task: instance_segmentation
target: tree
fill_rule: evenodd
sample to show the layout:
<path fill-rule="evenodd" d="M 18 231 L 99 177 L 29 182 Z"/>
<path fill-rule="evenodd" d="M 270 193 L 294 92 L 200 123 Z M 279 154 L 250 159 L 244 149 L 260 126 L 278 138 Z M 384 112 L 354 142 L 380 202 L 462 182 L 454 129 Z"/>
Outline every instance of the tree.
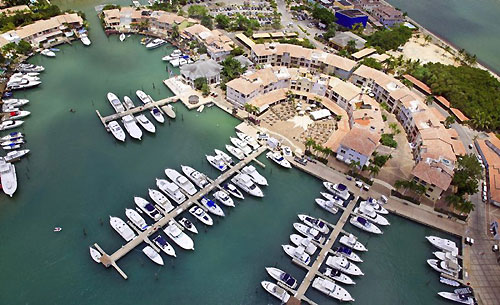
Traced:
<path fill-rule="evenodd" d="M 202 90 L 204 84 L 207 84 L 207 79 L 203 77 L 201 77 L 194 80 L 194 87 L 198 90 Z"/>
<path fill-rule="evenodd" d="M 212 17 L 206 15 L 201 18 L 201 25 L 205 26 L 206 27 L 211 30 L 213 29 L 213 24 Z"/>
<path fill-rule="evenodd" d="M 425 99 L 425 103 L 428 105 L 432 105 L 434 97 L 431 95 L 427 95 Z"/>
<path fill-rule="evenodd" d="M 356 44 L 355 40 L 352 40 L 352 39 L 348 41 L 346 48 L 348 52 L 352 54 L 352 53 L 356 52 L 357 48 L 356 49 Z"/>
<path fill-rule="evenodd" d="M 316 143 L 313 138 L 309 137 L 307 137 L 305 143 L 306 151 L 310 151 L 310 148 L 316 145 Z"/>
<path fill-rule="evenodd" d="M 189 17 L 198 18 L 200 19 L 204 16 L 208 15 L 208 10 L 206 6 L 200 5 L 191 5 L 188 9 L 188 15 Z"/>
<path fill-rule="evenodd" d="M 328 26 L 332 24 L 336 21 L 336 18 L 333 12 L 326 8 L 320 6 L 316 4 L 315 3 L 312 12 L 312 14 L 313 18 Z"/>
<path fill-rule="evenodd" d="M 454 170 L 454 175 L 452 181 L 453 185 L 457 186 L 457 195 L 472 194 L 477 191 L 479 184 L 479 180 L 482 179 L 482 168 L 480 164 L 474 154 L 467 154 L 469 155 L 459 156 L 457 160 L 456 166 Z"/>
<path fill-rule="evenodd" d="M 364 65 L 378 70 L 382 70 L 383 68 L 382 64 L 373 58 L 367 57 L 366 57 L 360 62 Z"/>
<path fill-rule="evenodd" d="M 178 25 L 176 24 L 175 23 L 172 27 L 172 30 L 171 37 L 174 39 L 178 38 L 180 36 L 179 29 Z"/>
<path fill-rule="evenodd" d="M 359 161 L 353 161 L 348 165 L 353 171 L 353 172 L 357 173 L 357 170 L 358 172 L 361 168 L 361 165 Z"/>
<path fill-rule="evenodd" d="M 394 122 L 389 124 L 389 127 L 392 131 L 393 135 L 396 135 L 401 133 L 401 131 L 398 127 L 397 123 Z"/>
<path fill-rule="evenodd" d="M 375 165 L 370 165 L 368 168 L 369 171 L 372 176 L 374 177 L 378 175 L 381 169 L 379 166 Z"/>
<path fill-rule="evenodd" d="M 216 23 L 219 28 L 225 29 L 229 28 L 231 21 L 231 20 L 228 16 L 220 14 L 218 14 L 215 18 Z"/>
<path fill-rule="evenodd" d="M 412 34 L 412 30 L 405 26 L 401 25 L 401 26 L 390 29 L 384 29 L 376 32 L 370 36 L 369 36 L 367 40 L 368 44 L 374 47 L 377 47 L 384 51 L 393 50 L 406 43 L 410 38 Z"/>
<path fill-rule="evenodd" d="M 446 118 L 444 122 L 444 124 L 446 128 L 450 128 L 452 124 L 453 124 L 457 121 L 456 120 L 454 116 L 450 116 L 446 117 Z"/>
<path fill-rule="evenodd" d="M 332 25 L 329 25 L 327 31 L 323 34 L 323 38 L 328 41 L 331 38 L 335 36 L 336 32 L 336 26 L 334 24 L 330 24 Z"/>
<path fill-rule="evenodd" d="M 201 89 L 202 93 L 202 95 L 206 97 L 207 96 L 210 94 L 210 88 L 207 83 L 208 82 L 204 82 L 202 85 Z"/>
<path fill-rule="evenodd" d="M 244 54 L 244 50 L 241 47 L 237 46 L 231 50 L 230 55 L 233 56 L 237 56 L 242 55 Z"/>
<path fill-rule="evenodd" d="M 241 66 L 240 62 L 236 60 L 231 56 L 228 56 L 222 63 L 223 68 L 222 69 L 221 73 L 224 83 L 226 83 L 238 77 L 246 71 L 246 68 Z"/>
<path fill-rule="evenodd" d="M 432 37 L 430 35 L 426 35 L 424 38 L 424 40 L 426 45 L 430 43 L 432 41 Z"/>

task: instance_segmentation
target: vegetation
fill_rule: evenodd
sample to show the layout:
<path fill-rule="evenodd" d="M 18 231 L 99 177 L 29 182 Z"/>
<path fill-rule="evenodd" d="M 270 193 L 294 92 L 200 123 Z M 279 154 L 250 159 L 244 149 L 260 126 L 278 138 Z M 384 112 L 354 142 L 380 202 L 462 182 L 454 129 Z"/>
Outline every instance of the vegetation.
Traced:
<path fill-rule="evenodd" d="M 244 106 L 245 111 L 246 111 L 251 114 L 255 114 L 254 115 L 259 113 L 259 107 L 256 106 L 248 103 L 247 102 Z"/>
<path fill-rule="evenodd" d="M 376 32 L 367 38 L 368 44 L 379 49 L 383 51 L 394 50 L 400 46 L 405 44 L 410 38 L 412 34 L 412 30 L 402 25 L 391 29 L 384 29 Z"/>
<path fill-rule="evenodd" d="M 311 11 L 312 13 L 312 17 L 317 20 L 326 25 L 327 27 L 335 23 L 336 19 L 335 14 L 330 10 L 321 6 L 315 4 L 312 9 Z"/>
<path fill-rule="evenodd" d="M 5 14 L 0 14 L 0 31 L 1 33 L 9 31 L 14 29 L 18 27 L 33 23 L 38 20 L 45 19 L 61 14 L 60 8 L 56 5 L 51 5 L 44 1 L 39 1 L 36 5 L 31 7 L 31 11 L 19 11 L 14 14 L 8 16 Z M 17 1 L 23 4 L 22 1 Z M 16 1 L 10 1 L 15 3 Z"/>
<path fill-rule="evenodd" d="M 215 17 L 215 21 L 218 27 L 222 29 L 228 29 L 231 23 L 231 18 L 225 15 L 219 14 Z"/>
<path fill-rule="evenodd" d="M 203 95 L 204 96 L 208 96 L 208 95 L 210 92 L 210 88 L 208 85 L 207 79 L 203 77 L 202 77 L 194 80 L 194 85 L 197 90 L 201 90 Z"/>
<path fill-rule="evenodd" d="M 395 135 L 402 133 L 400 132 L 402 131 L 398 128 L 398 124 L 394 122 L 389 124 L 389 128 L 392 130 L 392 134 Z"/>
<path fill-rule="evenodd" d="M 213 21 L 211 16 L 206 15 L 201 18 L 201 25 L 202 25 L 211 30 L 213 29 Z"/>
<path fill-rule="evenodd" d="M 304 144 L 306 148 L 306 152 L 312 153 L 311 152 L 313 149 L 315 153 L 314 156 L 318 158 L 321 162 L 326 163 L 329 156 L 333 155 L 334 152 L 331 148 L 322 146 L 321 144 L 317 143 L 314 139 L 309 137 L 310 138 L 307 138 Z"/>
<path fill-rule="evenodd" d="M 293 38 L 289 39 L 282 39 L 278 40 L 279 43 L 283 43 L 290 44 L 298 45 L 307 48 L 314 49 L 316 48 L 314 44 L 311 43 L 311 41 L 305 38 L 300 40 L 296 38 Z"/>
<path fill-rule="evenodd" d="M 188 9 L 188 16 L 191 17 L 200 19 L 203 17 L 208 15 L 208 10 L 206 6 L 202 5 L 191 5 Z"/>
<path fill-rule="evenodd" d="M 446 118 L 444 122 L 444 124 L 446 128 L 450 128 L 452 124 L 456 122 L 456 120 L 454 116 L 450 116 L 446 117 Z"/>
<path fill-rule="evenodd" d="M 379 70 L 383 70 L 383 68 L 382 64 L 373 58 L 367 58 L 369 57 L 365 58 L 361 61 L 362 64 L 375 69 Z"/>
<path fill-rule="evenodd" d="M 394 135 L 392 134 L 382 134 L 381 137 L 380 142 L 382 145 L 394 148 L 397 148 L 397 143 L 394 139 Z"/>
<path fill-rule="evenodd" d="M 453 207 L 458 211 L 464 214 L 469 214 L 474 208 L 474 204 L 470 201 L 466 199 L 466 195 L 474 194 L 478 188 L 480 179 L 482 179 L 482 167 L 474 154 L 469 154 L 467 155 L 458 157 L 457 164 L 455 168 L 452 183 L 456 188 L 456 193 L 447 196 L 445 199 L 448 205 Z"/>
<path fill-rule="evenodd" d="M 374 155 L 374 157 L 372 163 L 377 166 L 380 167 L 384 166 L 387 161 L 393 157 L 390 155 L 380 155 L 375 152 Z"/>
<path fill-rule="evenodd" d="M 424 194 L 426 190 L 425 186 L 422 185 L 413 180 L 397 180 L 395 183 L 394 187 L 399 190 L 400 189 L 404 189 L 403 196 L 407 189 L 408 190 L 412 191 L 419 195 L 420 195 Z"/>
<path fill-rule="evenodd" d="M 225 84 L 230 81 L 238 77 L 243 74 L 246 70 L 246 67 L 242 67 L 239 61 L 235 60 L 233 56 L 229 56 L 221 63 L 222 67 L 223 67 L 221 73 L 221 87 L 224 91 L 226 88 Z"/>
<path fill-rule="evenodd" d="M 233 56 L 239 56 L 244 54 L 245 53 L 243 49 L 241 47 L 237 46 L 231 50 L 230 55 Z"/>
<path fill-rule="evenodd" d="M 23 40 L 22 40 L 17 44 L 13 43 L 9 43 L 5 45 L 2 49 L 2 52 L 6 54 L 11 53 L 15 55 L 27 55 L 32 52 L 32 48 L 30 44 L 27 42 Z"/>
<path fill-rule="evenodd" d="M 121 7 L 120 5 L 112 4 L 107 4 L 102 8 L 103 12 L 105 10 L 117 9 L 120 9 Z"/>

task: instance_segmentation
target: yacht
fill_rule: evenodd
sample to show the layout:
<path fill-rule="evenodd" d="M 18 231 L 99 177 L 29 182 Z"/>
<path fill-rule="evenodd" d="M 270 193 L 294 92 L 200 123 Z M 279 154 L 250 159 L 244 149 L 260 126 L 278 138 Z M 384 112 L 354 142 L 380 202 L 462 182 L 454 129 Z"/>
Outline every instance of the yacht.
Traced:
<path fill-rule="evenodd" d="M 337 269 L 327 267 L 323 274 L 324 275 L 336 281 L 340 282 L 344 284 L 350 285 L 354 285 L 355 283 L 350 277 L 344 274 Z"/>
<path fill-rule="evenodd" d="M 224 212 L 221 207 L 217 205 L 214 201 L 204 196 L 200 199 L 201 204 L 211 213 L 215 215 L 223 217 L 225 216 Z"/>
<path fill-rule="evenodd" d="M 129 220 L 138 228 L 142 231 L 146 230 L 149 227 L 144 219 L 136 210 L 132 209 L 126 209 L 125 212 L 126 215 Z"/>
<path fill-rule="evenodd" d="M 152 108 L 151 108 L 150 112 L 153 117 L 157 122 L 162 124 L 163 123 L 165 122 L 165 119 L 163 115 L 158 107 L 154 107 Z"/>
<path fill-rule="evenodd" d="M 312 286 L 326 295 L 341 301 L 349 302 L 353 302 L 354 300 L 348 291 L 342 287 L 341 287 L 330 280 L 319 277 L 316 277 L 313 281 Z"/>
<path fill-rule="evenodd" d="M 136 237 L 136 236 L 133 230 L 121 219 L 117 217 L 114 217 L 110 216 L 110 224 L 117 233 L 119 234 L 128 242 L 134 238 Z"/>
<path fill-rule="evenodd" d="M 317 230 L 301 223 L 294 223 L 293 226 L 298 232 L 307 237 L 312 237 L 314 241 L 319 242 L 317 243 L 323 244 L 325 241 L 325 236 L 323 235 Z"/>
<path fill-rule="evenodd" d="M 140 128 L 138 127 L 134 118 L 132 115 L 126 115 L 122 118 L 122 122 L 124 125 L 125 129 L 133 139 L 141 140 L 142 136 L 142 132 Z"/>
<path fill-rule="evenodd" d="M 209 182 L 206 175 L 205 175 L 191 167 L 187 166 L 181 165 L 182 172 L 201 189 L 202 189 L 208 185 L 209 185 Z"/>
<path fill-rule="evenodd" d="M 188 63 L 188 61 L 186 59 L 182 58 L 180 58 L 179 61 L 179 66 L 182 66 Z"/>
<path fill-rule="evenodd" d="M 107 98 L 109 102 L 114 109 L 116 113 L 120 113 L 125 111 L 125 109 L 123 105 L 120 101 L 118 97 L 113 93 L 112 92 L 108 92 L 107 94 Z"/>
<path fill-rule="evenodd" d="M 163 106 L 162 109 L 169 118 L 174 119 L 176 118 L 176 114 L 172 105 L 168 104 L 170 105 Z"/>
<path fill-rule="evenodd" d="M 176 225 L 174 221 L 170 221 L 168 225 L 164 230 L 165 234 L 174 241 L 177 245 L 186 250 L 194 250 L 194 244 L 193 240 Z"/>
<path fill-rule="evenodd" d="M 41 84 L 41 81 L 37 80 L 30 79 L 24 78 L 15 78 L 8 81 L 7 85 L 7 89 L 12 90 L 19 90 L 28 88 L 35 87 Z"/>
<path fill-rule="evenodd" d="M 367 201 L 364 201 L 360 202 L 369 205 L 373 207 L 376 213 L 386 215 L 390 213 L 383 207 L 382 207 L 376 199 L 370 197 Z"/>
<path fill-rule="evenodd" d="M 288 160 L 287 160 L 278 152 L 271 152 L 271 151 L 266 154 L 266 157 L 270 159 L 279 165 L 285 168 L 291 168 L 291 165 Z"/>
<path fill-rule="evenodd" d="M 343 246 L 341 246 L 333 249 L 333 250 L 337 256 L 345 257 L 346 258 L 354 262 L 360 263 L 364 262 L 363 261 L 357 254 L 353 252 L 351 248 Z"/>
<path fill-rule="evenodd" d="M 185 195 L 181 192 L 179 187 L 174 183 L 171 183 L 164 179 L 156 179 L 156 184 L 160 190 L 164 192 L 166 194 L 178 204 L 182 203 L 187 199 Z"/>
<path fill-rule="evenodd" d="M 234 156 L 239 160 L 243 160 L 245 158 L 245 154 L 240 149 L 235 147 L 231 145 L 226 144 L 225 146 L 226 150 Z"/>
<path fill-rule="evenodd" d="M 146 105 L 146 104 L 151 103 L 153 102 L 152 98 L 144 92 L 141 90 L 137 90 L 136 92 L 136 96 L 140 99 L 142 103 Z"/>
<path fill-rule="evenodd" d="M 84 33 L 80 35 L 80 39 L 83 45 L 88 46 L 92 45 L 91 44 L 91 42 L 86 33 Z"/>
<path fill-rule="evenodd" d="M 446 260 L 445 261 L 441 261 L 437 259 L 428 259 L 427 261 L 428 265 L 432 267 L 435 271 L 456 277 L 462 268 L 457 264 L 455 262 Z"/>
<path fill-rule="evenodd" d="M 24 144 L 25 143 L 23 139 L 21 138 L 17 138 L 19 139 L 15 139 L 1 142 L 0 145 L 4 146 L 8 146 L 20 144 Z"/>
<path fill-rule="evenodd" d="M 365 252 L 368 251 L 366 247 L 360 242 L 357 239 L 353 234 L 348 234 L 350 235 L 344 235 L 340 238 L 339 242 L 344 245 L 349 247 L 357 251 Z"/>
<path fill-rule="evenodd" d="M 1 141 L 13 140 L 16 139 L 23 138 L 24 135 L 20 132 L 12 132 L 7 135 L 0 138 Z"/>
<path fill-rule="evenodd" d="M 157 48 L 166 43 L 166 41 L 162 39 L 157 38 L 146 44 L 146 48 L 149 49 L 153 49 Z"/>
<path fill-rule="evenodd" d="M 151 199 L 157 204 L 167 213 L 174 209 L 174 207 L 169 200 L 164 194 L 157 190 L 153 189 L 148 189 L 148 194 Z"/>
<path fill-rule="evenodd" d="M 332 201 L 328 201 L 320 198 L 316 198 L 315 201 L 318 205 L 327 211 L 333 214 L 335 214 L 338 212 L 338 208 L 336 204 Z"/>
<path fill-rule="evenodd" d="M 435 236 L 426 236 L 426 238 L 431 244 L 439 249 L 449 252 L 450 252 L 455 256 L 459 255 L 458 254 L 458 248 L 456 245 L 456 243 L 447 239 L 442 238 Z"/>
<path fill-rule="evenodd" d="M 383 233 L 378 227 L 367 220 L 367 219 L 360 216 L 354 216 L 350 218 L 350 223 L 355 226 L 367 232 L 368 232 L 376 234 L 383 234 Z"/>
<path fill-rule="evenodd" d="M 290 245 L 282 245 L 282 247 L 286 254 L 290 256 L 292 259 L 296 259 L 308 266 L 311 260 L 310 255 L 305 252 L 305 248 L 303 246 L 295 247 L 294 247 Z"/>
<path fill-rule="evenodd" d="M 111 121 L 108 123 L 108 127 L 114 137 L 118 140 L 124 142 L 126 137 L 125 133 L 121 126 L 115 121 Z"/>
<path fill-rule="evenodd" d="M 317 248 L 317 247 L 312 241 L 312 237 L 304 237 L 298 234 L 291 234 L 290 237 L 290 241 L 296 246 L 302 246 L 305 248 L 305 252 L 311 255 L 312 255 L 316 252 Z"/>
<path fill-rule="evenodd" d="M 182 225 L 184 228 L 190 232 L 195 233 L 193 234 L 198 234 L 198 231 L 194 224 L 186 218 L 184 216 L 182 219 L 178 220 L 178 223 Z"/>
<path fill-rule="evenodd" d="M 180 58 L 174 58 L 170 60 L 169 59 L 169 63 L 174 67 L 179 67 L 180 63 Z"/>
<path fill-rule="evenodd" d="M 459 287 L 461 284 L 457 281 L 441 276 L 440 277 L 440 282 L 447 285 L 454 287 Z"/>
<path fill-rule="evenodd" d="M 224 162 L 230 165 L 234 165 L 235 163 L 229 155 L 228 155 L 224 152 L 220 150 L 216 149 L 214 149 L 215 152 L 217 156 L 220 156 L 223 160 Z"/>
<path fill-rule="evenodd" d="M 18 160 L 29 153 L 31 151 L 28 149 L 25 149 L 21 150 L 17 150 L 9 152 L 8 152 L 4 158 L 5 161 L 8 162 L 14 162 Z"/>
<path fill-rule="evenodd" d="M 440 292 L 437 294 L 448 300 L 463 304 L 471 305 L 475 304 L 474 295 L 472 289 L 469 287 L 465 287 L 463 288 L 459 288 L 454 290 L 454 292 Z"/>
<path fill-rule="evenodd" d="M 338 196 L 344 200 L 347 200 L 350 196 L 350 194 L 348 188 L 343 184 L 333 184 L 329 182 L 323 182 L 324 187 L 329 191 L 334 194 Z"/>
<path fill-rule="evenodd" d="M 91 258 L 97 263 L 100 263 L 101 261 L 102 254 L 97 250 L 92 247 L 89 247 L 90 253 Z"/>
<path fill-rule="evenodd" d="M 11 150 L 20 148 L 21 145 L 19 144 L 12 144 L 10 145 L 2 146 L 2 149 L 7 150 Z"/>
<path fill-rule="evenodd" d="M 164 262 L 160 254 L 150 246 L 149 245 L 145 247 L 142 250 L 143 253 L 154 262 L 159 265 L 164 265 Z"/>
<path fill-rule="evenodd" d="M 317 230 L 323 234 L 328 234 L 330 230 L 329 229 L 327 225 L 322 221 L 318 219 L 303 214 L 299 214 L 298 217 L 300 220 L 310 227 L 311 227 Z"/>
<path fill-rule="evenodd" d="M 121 33 L 119 37 L 119 39 L 122 43 L 124 41 L 126 37 L 125 33 Z"/>
<path fill-rule="evenodd" d="M 201 208 L 195 205 L 194 205 L 189 209 L 189 213 L 191 214 L 200 221 L 206 225 L 211 226 L 213 225 L 213 219 Z"/>
<path fill-rule="evenodd" d="M 133 102 L 128 96 L 124 96 L 123 100 L 124 100 L 123 104 L 127 110 L 129 110 L 135 108 L 135 106 Z"/>
<path fill-rule="evenodd" d="M 137 206 L 145 213 L 151 218 L 155 221 L 156 221 L 160 220 L 163 216 L 151 203 L 144 199 L 140 197 L 134 197 L 134 201 Z"/>
<path fill-rule="evenodd" d="M 269 293 L 280 300 L 282 304 L 285 304 L 290 298 L 290 296 L 287 291 L 275 284 L 271 282 L 267 281 L 262 281 L 261 284 L 264 289 Z"/>
<path fill-rule="evenodd" d="M 254 184 L 250 176 L 249 175 L 240 173 L 235 176 L 231 179 L 231 183 L 232 182 L 246 192 L 256 197 L 264 197 L 264 195 L 262 191 L 258 186 Z"/>
<path fill-rule="evenodd" d="M 331 267 L 339 270 L 350 275 L 361 276 L 359 275 L 364 275 L 360 268 L 355 265 L 354 264 L 349 262 L 346 258 L 342 257 L 334 256 L 329 256 L 326 261 L 326 264 Z"/>
<path fill-rule="evenodd" d="M 444 261 L 445 260 L 451 261 L 457 264 L 458 264 L 458 261 L 457 257 L 450 252 L 444 251 L 436 251 L 432 253 L 434 254 L 433 255 L 440 260 Z"/>
<path fill-rule="evenodd" d="M 12 111 L 7 114 L 9 115 L 8 119 L 13 120 L 23 118 L 31 114 L 30 113 L 29 111 Z"/>
<path fill-rule="evenodd" d="M 160 235 L 157 235 L 153 240 L 154 243 L 165 253 L 170 256 L 176 257 L 176 253 L 174 249 L 167 241 L 167 240 Z"/>
<path fill-rule="evenodd" d="M 355 214 L 359 214 L 374 223 L 379 225 L 386 226 L 390 225 L 389 221 L 386 218 L 375 212 L 374 208 L 370 205 L 363 202 L 361 202 L 359 207 L 355 207 L 354 212 Z"/>
<path fill-rule="evenodd" d="M 251 177 L 251 178 L 255 183 L 259 185 L 266 186 L 268 185 L 267 179 L 259 173 L 253 165 L 249 165 L 242 168 L 241 171 L 244 174 L 246 174 Z"/>
<path fill-rule="evenodd" d="M 5 162 L 5 160 L 4 159 L 0 157 L 0 179 L 2 188 L 5 194 L 11 197 L 12 197 L 15 192 L 17 189 L 17 178 L 15 166 L 11 163 Z"/>
<path fill-rule="evenodd" d="M 242 200 L 244 199 L 244 197 L 240 190 L 237 187 L 230 183 L 226 183 L 223 185 L 223 189 L 227 192 L 233 196 Z"/>
<path fill-rule="evenodd" d="M 20 107 L 25 105 L 29 103 L 29 100 L 27 99 L 8 99 L 6 100 L 2 100 L 4 106 L 5 105 L 6 105 L 14 107 Z"/>
<path fill-rule="evenodd" d="M 21 72 L 42 72 L 45 70 L 43 66 L 38 66 L 33 64 L 23 63 L 18 65 L 17 70 Z"/>
<path fill-rule="evenodd" d="M 227 166 L 223 159 L 220 155 L 213 156 L 209 155 L 206 155 L 206 158 L 209 163 L 214 167 L 220 171 L 222 172 L 226 170 L 227 170 Z"/>
<path fill-rule="evenodd" d="M 254 150 L 256 150 L 261 147 L 260 146 L 256 140 L 252 137 L 247 135 L 244 133 L 240 132 L 236 132 L 236 134 L 240 140 L 245 142 L 248 145 Z"/>
<path fill-rule="evenodd" d="M 244 154 L 248 156 L 249 155 L 252 153 L 252 148 L 243 141 L 238 138 L 230 137 L 230 140 L 233 145 L 237 148 L 241 150 Z"/>
<path fill-rule="evenodd" d="M 150 120 L 143 114 L 140 114 L 136 116 L 136 118 L 137 122 L 147 131 L 151 133 L 155 133 L 156 130 L 154 124 L 152 124 Z"/>
<path fill-rule="evenodd" d="M 176 184 L 183 190 L 187 193 L 192 196 L 197 193 L 197 190 L 193 184 L 186 177 L 182 175 L 177 171 L 173 169 L 168 169 L 168 168 L 164 170 L 165 174 L 170 180 Z"/>
<path fill-rule="evenodd" d="M 340 207 L 342 207 L 344 206 L 344 202 L 343 199 L 336 195 L 329 193 L 324 192 L 320 192 L 320 193 L 326 200 L 334 202 L 334 203 Z"/>
<path fill-rule="evenodd" d="M 287 273 L 277 268 L 271 267 L 267 267 L 265 268 L 268 274 L 274 279 L 279 282 L 281 282 L 285 285 L 293 289 L 297 286 L 297 281 L 294 277 Z"/>
<path fill-rule="evenodd" d="M 229 195 L 228 193 L 223 190 L 220 190 L 214 193 L 214 198 L 218 201 L 226 206 L 231 207 L 235 207 L 234 201 L 233 200 Z"/>
<path fill-rule="evenodd" d="M 40 53 L 40 54 L 45 56 L 48 57 L 56 57 L 56 56 L 55 52 L 51 51 L 48 49 L 43 49 Z"/>

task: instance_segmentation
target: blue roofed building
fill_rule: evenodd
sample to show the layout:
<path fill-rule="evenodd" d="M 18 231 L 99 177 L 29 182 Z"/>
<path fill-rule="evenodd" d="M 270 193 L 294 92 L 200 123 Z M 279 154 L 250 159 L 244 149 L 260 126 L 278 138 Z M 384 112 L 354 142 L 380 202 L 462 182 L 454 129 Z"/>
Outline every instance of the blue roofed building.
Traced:
<path fill-rule="evenodd" d="M 352 9 L 348 10 L 341 10 L 336 12 L 335 15 L 337 19 L 336 23 L 347 28 L 352 29 L 353 25 L 358 24 L 362 24 L 364 28 L 365 27 L 368 20 L 368 16 L 361 11 L 357 9 Z"/>

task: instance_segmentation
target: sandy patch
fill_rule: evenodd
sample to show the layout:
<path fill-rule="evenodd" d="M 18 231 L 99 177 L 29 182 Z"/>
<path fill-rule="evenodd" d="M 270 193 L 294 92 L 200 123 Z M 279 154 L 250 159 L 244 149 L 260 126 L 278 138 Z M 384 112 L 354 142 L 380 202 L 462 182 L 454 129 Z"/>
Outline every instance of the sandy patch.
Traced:
<path fill-rule="evenodd" d="M 415 60 L 419 59 L 423 64 L 431 62 L 435 63 L 439 62 L 448 65 L 457 65 L 454 59 L 454 56 L 437 45 L 432 43 L 426 43 L 423 37 L 417 38 L 414 35 L 403 47 L 403 52 L 395 51 L 388 51 L 387 53 L 395 57 L 399 57 L 402 53 L 405 59 L 410 59 Z"/>
<path fill-rule="evenodd" d="M 288 122 L 292 122 L 294 124 L 294 128 L 300 127 L 301 128 L 304 130 L 307 130 L 308 126 L 313 123 L 313 120 L 308 116 L 296 116 L 288 120 Z"/>

